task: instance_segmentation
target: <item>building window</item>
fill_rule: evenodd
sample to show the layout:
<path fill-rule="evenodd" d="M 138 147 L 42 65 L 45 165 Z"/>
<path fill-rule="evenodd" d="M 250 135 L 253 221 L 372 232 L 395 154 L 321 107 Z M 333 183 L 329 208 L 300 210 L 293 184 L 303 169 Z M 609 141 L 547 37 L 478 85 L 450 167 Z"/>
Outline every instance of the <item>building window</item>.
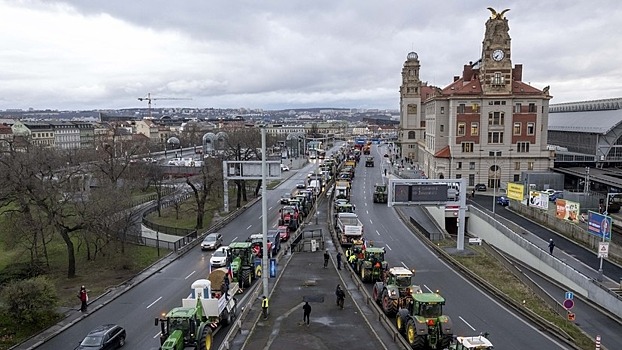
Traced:
<path fill-rule="evenodd" d="M 529 151 L 529 142 L 517 142 L 516 147 L 517 145 L 517 152 L 522 153 L 528 153 Z"/>
<path fill-rule="evenodd" d="M 462 178 L 461 174 L 456 174 L 456 179 L 461 179 Z"/>
<path fill-rule="evenodd" d="M 515 122 L 514 124 L 513 131 L 513 135 L 520 135 L 521 133 L 521 123 L 519 122 Z"/>
<path fill-rule="evenodd" d="M 469 174 L 468 179 L 468 186 L 474 186 L 475 184 L 475 174 Z"/>
<path fill-rule="evenodd" d="M 488 143 L 491 144 L 502 144 L 503 142 L 503 132 L 496 131 L 494 132 L 489 132 L 488 135 Z"/>
<path fill-rule="evenodd" d="M 424 121 L 420 121 L 420 126 L 421 128 L 425 128 L 426 126 L 426 122 Z"/>
<path fill-rule="evenodd" d="M 461 143 L 462 152 L 465 153 L 472 153 L 474 150 L 474 143 L 472 142 L 465 142 Z"/>
<path fill-rule="evenodd" d="M 536 113 L 536 104 L 534 103 L 529 103 L 529 112 L 532 113 Z"/>
<path fill-rule="evenodd" d="M 503 126 L 504 124 L 504 113 L 502 112 L 490 112 L 489 115 L 489 125 L 494 125 Z"/>
<path fill-rule="evenodd" d="M 528 169 L 526 170 L 534 170 L 534 163 L 533 161 L 529 161 L 527 165 L 528 165 L 527 167 Z"/>
<path fill-rule="evenodd" d="M 440 114 L 444 114 L 444 107 L 440 107 Z"/>
<path fill-rule="evenodd" d="M 531 122 L 528 122 L 527 125 L 527 135 L 534 135 L 535 133 L 535 123 Z"/>
<path fill-rule="evenodd" d="M 444 125 L 441 124 L 440 127 L 440 132 L 444 132 Z"/>
<path fill-rule="evenodd" d="M 415 131 L 409 131 L 408 134 L 408 139 L 414 139 L 416 138 L 416 134 Z"/>
<path fill-rule="evenodd" d="M 469 162 L 469 170 L 475 170 L 475 162 Z"/>
<path fill-rule="evenodd" d="M 500 72 L 495 72 L 493 77 L 492 78 L 492 85 L 504 85 L 504 78 L 501 74 Z"/>
<path fill-rule="evenodd" d="M 515 182 L 519 182 L 520 180 L 520 175 L 518 174 L 514 174 L 513 177 L 513 181 Z"/>
<path fill-rule="evenodd" d="M 456 161 L 456 169 L 458 170 L 462 169 L 462 162 L 458 161 L 457 163 Z"/>
<path fill-rule="evenodd" d="M 516 103 L 514 109 L 514 113 L 521 113 L 521 103 Z"/>
<path fill-rule="evenodd" d="M 458 124 L 457 135 L 460 136 L 464 136 L 466 132 L 466 123 L 462 122 L 459 122 Z"/>
<path fill-rule="evenodd" d="M 521 163 L 518 161 L 516 162 L 514 162 L 514 170 L 520 170 Z"/>
<path fill-rule="evenodd" d="M 478 136 L 479 134 L 479 122 L 472 122 L 471 125 L 471 136 Z"/>
<path fill-rule="evenodd" d="M 457 109 L 457 113 L 465 113 L 465 104 L 462 104 L 458 105 Z"/>

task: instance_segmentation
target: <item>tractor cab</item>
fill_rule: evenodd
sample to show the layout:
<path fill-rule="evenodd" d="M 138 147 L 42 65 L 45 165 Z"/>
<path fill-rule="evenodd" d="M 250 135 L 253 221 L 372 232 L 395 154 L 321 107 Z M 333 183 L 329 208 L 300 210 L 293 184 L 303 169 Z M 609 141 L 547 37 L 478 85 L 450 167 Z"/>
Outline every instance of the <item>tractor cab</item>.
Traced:
<path fill-rule="evenodd" d="M 394 285 L 398 287 L 400 294 L 404 293 L 409 294 L 414 293 L 421 292 L 420 287 L 419 289 L 415 288 L 412 284 L 412 279 L 414 275 L 413 271 L 403 267 L 393 267 L 388 270 L 386 274 L 386 285 Z"/>
<path fill-rule="evenodd" d="M 197 308 L 177 307 L 168 312 L 162 319 L 155 318 L 155 324 L 160 325 L 161 331 L 160 342 L 163 348 L 171 349 L 176 348 L 183 342 L 183 344 L 191 344 L 194 339 L 194 332 L 200 322 L 197 319 Z"/>
<path fill-rule="evenodd" d="M 443 316 L 443 312 L 442 307 L 445 303 L 445 299 L 437 293 L 419 293 L 413 295 L 413 298 L 411 306 L 412 308 L 412 314 L 425 318 L 429 320 L 436 319 Z"/>

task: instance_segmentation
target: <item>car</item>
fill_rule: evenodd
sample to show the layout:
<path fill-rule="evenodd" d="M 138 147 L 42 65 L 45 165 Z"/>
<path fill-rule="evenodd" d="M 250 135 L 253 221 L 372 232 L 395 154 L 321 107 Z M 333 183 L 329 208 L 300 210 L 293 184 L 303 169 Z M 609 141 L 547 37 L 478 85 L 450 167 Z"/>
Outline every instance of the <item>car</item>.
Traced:
<path fill-rule="evenodd" d="M 268 246 L 271 250 L 270 256 L 275 257 L 280 250 L 281 248 L 280 243 L 281 241 L 280 236 L 280 232 L 277 231 L 279 230 L 268 230 L 267 234 Z"/>
<path fill-rule="evenodd" d="M 280 203 L 283 204 L 289 204 L 289 202 L 291 198 L 291 194 L 290 192 L 287 192 L 283 193 L 280 199 Z"/>
<path fill-rule="evenodd" d="M 210 259 L 210 265 L 212 268 L 227 267 L 231 261 L 231 257 L 230 252 L 228 246 L 222 246 L 215 250 Z"/>
<path fill-rule="evenodd" d="M 204 250 L 214 250 L 220 247 L 222 244 L 223 239 L 221 234 L 219 233 L 212 233 L 206 236 L 201 244 L 201 249 Z"/>
<path fill-rule="evenodd" d="M 126 332 L 124 328 L 115 324 L 104 324 L 94 329 L 88 333 L 75 350 L 93 350 L 116 349 L 124 346 L 126 338 Z"/>
<path fill-rule="evenodd" d="M 288 171 L 290 170 L 289 167 L 283 164 L 280 164 L 280 167 L 281 171 Z"/>
<path fill-rule="evenodd" d="M 475 186 L 475 190 L 478 191 L 487 191 L 487 186 L 484 184 L 479 183 L 481 184 L 476 184 Z"/>
<path fill-rule="evenodd" d="M 562 191 L 558 191 L 552 194 L 549 194 L 549 200 L 554 202 L 558 199 L 563 199 L 563 193 Z"/>
<path fill-rule="evenodd" d="M 288 241 L 290 237 L 290 232 L 288 227 L 283 225 L 277 227 L 277 231 L 279 232 L 281 242 L 282 241 Z"/>
<path fill-rule="evenodd" d="M 299 182 L 301 183 L 297 183 L 296 186 L 297 189 L 305 189 L 306 187 L 305 183 Z"/>
<path fill-rule="evenodd" d="M 547 189 L 543 191 L 541 191 L 549 195 L 550 196 L 558 192 L 562 192 L 554 189 Z"/>
<path fill-rule="evenodd" d="M 339 198 L 341 199 L 336 199 L 334 202 L 334 207 L 335 211 L 339 206 L 346 204 L 350 203 L 349 202 L 347 199 Z"/>
<path fill-rule="evenodd" d="M 504 196 L 499 196 L 501 197 L 497 197 L 496 203 L 502 206 L 508 206 L 509 204 L 509 200 L 508 198 Z"/>

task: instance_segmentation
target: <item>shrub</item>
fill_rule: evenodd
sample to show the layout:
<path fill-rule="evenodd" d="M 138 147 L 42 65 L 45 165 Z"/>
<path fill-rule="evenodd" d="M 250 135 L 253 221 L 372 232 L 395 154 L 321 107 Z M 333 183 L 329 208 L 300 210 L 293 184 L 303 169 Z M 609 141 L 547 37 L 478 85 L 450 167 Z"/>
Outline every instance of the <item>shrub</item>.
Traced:
<path fill-rule="evenodd" d="M 53 283 L 43 276 L 40 276 L 29 279 L 9 282 L 1 291 L 0 297 L 3 313 L 19 324 L 24 324 L 30 326 L 37 326 L 46 324 L 52 319 L 57 317 L 57 311 L 58 300 Z"/>

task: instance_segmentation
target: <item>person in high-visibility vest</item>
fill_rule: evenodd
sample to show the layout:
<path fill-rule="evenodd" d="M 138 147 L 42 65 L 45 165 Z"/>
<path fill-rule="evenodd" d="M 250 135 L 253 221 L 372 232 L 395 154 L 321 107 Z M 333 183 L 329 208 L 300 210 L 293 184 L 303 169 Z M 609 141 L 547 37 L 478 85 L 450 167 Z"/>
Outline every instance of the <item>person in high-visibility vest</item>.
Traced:
<path fill-rule="evenodd" d="M 267 319 L 268 313 L 269 302 L 267 297 L 263 295 L 262 300 L 262 305 L 261 303 L 263 318 L 266 319 Z"/>

